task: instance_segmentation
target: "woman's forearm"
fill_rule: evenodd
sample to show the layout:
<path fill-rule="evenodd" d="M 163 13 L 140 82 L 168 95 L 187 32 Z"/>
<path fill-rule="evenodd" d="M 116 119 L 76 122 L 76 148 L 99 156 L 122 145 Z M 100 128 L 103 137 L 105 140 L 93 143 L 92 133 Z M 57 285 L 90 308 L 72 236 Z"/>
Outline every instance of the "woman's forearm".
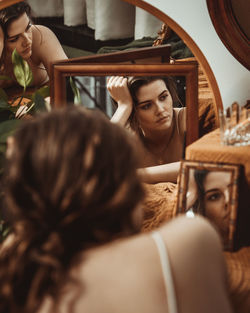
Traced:
<path fill-rule="evenodd" d="M 132 111 L 133 107 L 133 102 L 129 89 L 128 90 L 127 78 L 122 76 L 113 76 L 108 79 L 107 84 L 107 88 L 111 97 L 117 104 L 117 108 L 114 114 L 111 119 L 111 122 L 121 124 L 119 125 L 124 126 L 126 125 Z"/>
<path fill-rule="evenodd" d="M 111 119 L 111 122 L 121 124 L 119 125 L 124 126 L 126 125 L 132 110 L 131 106 L 123 105 L 119 105 Z"/>
<path fill-rule="evenodd" d="M 146 183 L 150 183 L 152 184 L 162 182 L 171 182 L 176 183 L 179 172 L 180 166 L 180 162 L 174 162 L 172 163 L 155 166 L 142 168 L 138 169 L 138 173 L 142 181 Z"/>

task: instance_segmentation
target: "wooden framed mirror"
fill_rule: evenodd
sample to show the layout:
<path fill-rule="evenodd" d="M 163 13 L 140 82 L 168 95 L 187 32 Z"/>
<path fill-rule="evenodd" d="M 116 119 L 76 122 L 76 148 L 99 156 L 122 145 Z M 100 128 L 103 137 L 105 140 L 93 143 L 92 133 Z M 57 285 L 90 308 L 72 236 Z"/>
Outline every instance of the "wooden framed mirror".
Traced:
<path fill-rule="evenodd" d="M 181 76 L 185 77 L 185 99 L 187 111 L 186 130 L 186 145 L 190 144 L 198 138 L 198 108 L 197 101 L 198 85 L 197 63 L 188 62 L 184 63 L 180 64 L 137 64 L 133 65 L 127 64 L 69 64 L 55 64 L 53 68 L 53 75 L 51 85 L 53 91 L 51 95 L 51 101 L 52 107 L 58 107 L 66 105 L 66 77 L 73 76 L 92 76 L 96 77 L 115 76 L 155 76 L 159 77 L 168 76 Z"/>
<path fill-rule="evenodd" d="M 241 0 L 218 0 L 220 1 L 207 0 L 207 5 L 212 22 L 218 35 L 224 44 L 237 60 L 249 70 L 250 68 L 250 27 L 249 23 L 250 3 L 249 1 Z"/>
<path fill-rule="evenodd" d="M 179 188 L 177 206 L 177 214 L 185 214 L 189 217 L 193 217 L 196 214 L 200 214 L 206 217 L 214 224 L 221 236 L 224 244 L 224 249 L 231 251 L 235 249 L 235 239 L 237 219 L 239 184 L 240 165 L 235 165 L 190 161 L 185 160 L 181 164 Z"/>
<path fill-rule="evenodd" d="M 219 107 L 220 97 L 214 91 L 214 85 L 216 88 L 216 84 L 215 80 L 211 85 L 209 81 L 214 79 L 212 75 L 207 75 L 207 68 L 203 68 L 203 64 L 199 63 L 199 73 L 202 69 L 201 77 L 199 77 L 199 90 L 198 95 L 199 99 L 198 112 L 200 120 L 200 124 L 202 124 L 203 129 L 199 133 L 199 137 L 208 132 L 212 130 L 218 126 L 218 119 L 217 108 Z M 143 9 L 146 13 L 150 13 L 153 17 L 157 18 L 159 22 L 164 22 L 182 39 L 186 46 L 192 50 L 195 48 L 194 44 L 185 31 L 180 29 L 176 23 L 170 19 L 168 19 L 166 15 L 162 14 L 152 6 L 151 5 L 141 1 L 130 1 L 124 0 L 124 2 L 128 2 L 129 4 L 134 6 L 139 9 Z M 115 57 L 112 53 L 109 53 L 105 55 L 99 55 L 95 54 L 87 57 L 77 58 L 71 58 L 68 62 L 76 63 L 80 62 L 83 63 L 106 62 L 111 63 L 116 62 Z M 157 50 L 153 50 L 147 51 L 147 49 L 152 49 L 151 48 L 142 48 L 138 49 L 136 53 L 145 51 L 146 56 L 146 52 L 152 59 L 152 53 Z M 10 5 L 20 1 L 14 0 L 2 0 L 0 3 L 5 6 Z M 160 62 L 169 62 L 169 52 L 164 55 L 165 60 Z M 203 88 L 209 91 L 206 96 Z M 204 115 L 206 115 L 205 118 L 208 123 L 203 123 L 204 119 Z M 129 51 L 126 51 L 126 55 L 130 53 Z M 145 58 L 140 62 L 143 63 Z M 199 58 L 195 59 L 200 62 Z M 32 5 L 32 1 L 28 1 Z M 157 32 L 156 30 L 155 36 L 157 36 Z M 202 108 L 202 106 L 206 101 L 206 103 Z M 125 58 L 125 54 L 123 57 Z"/>

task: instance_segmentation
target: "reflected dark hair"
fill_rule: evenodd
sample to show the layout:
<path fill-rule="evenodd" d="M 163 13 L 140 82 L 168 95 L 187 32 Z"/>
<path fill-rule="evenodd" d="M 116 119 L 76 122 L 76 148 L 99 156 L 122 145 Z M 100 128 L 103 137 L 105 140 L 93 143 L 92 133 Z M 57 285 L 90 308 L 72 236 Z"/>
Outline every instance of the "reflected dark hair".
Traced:
<path fill-rule="evenodd" d="M 180 100 L 177 93 L 177 87 L 174 78 L 170 76 L 145 76 L 141 77 L 139 76 L 135 76 L 133 77 L 128 77 L 128 87 L 129 89 L 135 105 L 137 105 L 137 99 L 136 95 L 138 91 L 141 87 L 150 83 L 157 80 L 163 80 L 165 84 L 170 93 L 173 100 L 173 106 L 177 106 L 177 102 L 179 105 L 180 101 Z"/>
<path fill-rule="evenodd" d="M 197 213 L 201 214 L 204 216 L 206 216 L 205 207 L 205 203 L 204 199 L 205 193 L 204 185 L 204 181 L 209 171 L 204 169 L 205 170 L 197 170 L 197 168 L 194 172 L 194 177 L 197 187 L 197 200 L 193 206 L 194 212 Z"/>
<path fill-rule="evenodd" d="M 135 209 L 142 199 L 144 194 L 141 183 L 136 173 L 138 162 L 132 143 L 132 139 L 123 128 L 110 122 L 101 112 L 69 106 L 28 121 L 17 131 L 14 137 L 14 145 L 9 154 L 5 175 L 5 201 L 9 218 L 15 238 L 14 244 L 7 248 L 7 253 L 0 255 L 0 312 L 36 312 L 46 295 L 51 295 L 56 301 L 60 293 L 60 286 L 69 280 L 67 271 L 83 250 L 106 243 L 122 236 L 138 232 L 138 227 L 135 223 L 133 215 Z"/>
<path fill-rule="evenodd" d="M 13 21 L 17 19 L 25 13 L 30 17 L 31 13 L 31 9 L 28 3 L 27 3 L 23 1 L 23 2 L 18 3 L 0 10 L 0 24 L 2 27 L 2 28 L 6 38 L 7 36 L 7 31 L 8 27 Z"/>

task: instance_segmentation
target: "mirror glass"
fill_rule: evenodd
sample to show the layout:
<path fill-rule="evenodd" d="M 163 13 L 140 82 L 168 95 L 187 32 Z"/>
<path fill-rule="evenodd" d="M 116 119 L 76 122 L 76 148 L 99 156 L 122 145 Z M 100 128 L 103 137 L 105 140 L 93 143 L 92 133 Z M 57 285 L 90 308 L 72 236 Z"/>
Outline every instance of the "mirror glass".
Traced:
<path fill-rule="evenodd" d="M 162 22 L 158 19 L 150 14 L 126 2 L 109 0 L 105 4 L 100 1 L 91 1 L 87 0 L 73 1 L 45 1 L 46 5 L 42 2 L 38 0 L 29 0 L 28 2 L 32 8 L 32 16 L 35 23 L 47 26 L 56 34 L 64 49 L 69 58 L 93 54 L 94 53 L 107 53 L 117 51 L 128 48 L 137 48 L 141 47 L 152 46 L 154 40 L 157 36 L 157 33 L 161 27 Z"/>
<path fill-rule="evenodd" d="M 115 51 L 124 51 L 128 52 L 135 49 L 142 50 L 146 47 L 151 47 L 157 38 L 161 38 L 160 43 L 167 43 L 171 48 L 171 57 L 178 61 L 193 56 L 191 51 L 180 37 L 172 30 L 167 26 L 164 30 L 162 21 L 149 13 L 124 1 L 108 1 L 107 6 L 100 5 L 93 8 L 93 1 L 84 0 L 80 1 L 64 1 L 58 0 L 41 2 L 40 0 L 30 0 L 28 2 L 32 8 L 34 23 L 46 25 L 55 33 L 69 58 L 73 58 L 69 62 L 95 62 L 85 58 L 111 54 Z M 206 82 L 206 75 L 200 74 L 200 67 L 199 70 L 199 106 L 198 110 L 199 118 L 199 137 L 216 128 L 218 124 L 218 118 L 214 101 L 213 93 Z M 127 31 L 128 25 L 126 18 L 125 11 L 130 13 L 134 20 L 131 30 Z M 0 1 L 9 5 L 19 1 Z M 113 55 L 107 63 L 114 62 Z M 110 29 L 118 31 L 112 35 Z M 169 62 L 169 55 L 168 55 L 164 62 Z M 160 63 L 151 59 L 150 63 Z M 110 24 L 106 25 L 107 20 Z M 116 2 L 120 4 L 115 5 Z"/>
<path fill-rule="evenodd" d="M 140 167 L 159 165 L 179 161 L 184 157 L 185 147 L 186 123 L 186 96 L 185 92 L 186 86 L 186 76 L 125 76 L 114 76 L 78 76 L 70 77 L 71 85 L 74 85 L 73 90 L 77 90 L 77 96 L 76 103 L 85 107 L 99 109 L 103 112 L 110 118 L 114 115 L 121 114 L 117 106 L 117 102 L 122 101 L 126 103 L 124 99 L 124 89 L 116 83 L 126 79 L 126 85 L 130 93 L 127 97 L 127 102 L 130 95 L 133 100 L 133 108 L 129 118 L 125 126 L 132 132 L 137 135 L 138 140 L 137 151 L 140 157 Z M 155 150 L 148 138 L 146 134 L 157 133 L 159 137 L 163 130 L 171 135 L 164 139 L 164 145 L 162 145 L 160 150 Z M 72 92 L 70 92 L 66 95 L 68 103 L 75 101 Z M 113 91 L 110 94 L 108 88 Z M 115 94 L 115 100 L 111 97 Z"/>
<path fill-rule="evenodd" d="M 178 203 L 177 214 L 185 214 L 189 217 L 193 217 L 197 214 L 200 214 L 206 217 L 214 224 L 221 236 L 223 241 L 225 250 L 232 250 L 234 247 L 234 239 L 236 224 L 237 214 L 238 196 L 239 166 L 235 165 L 208 163 L 189 161 L 183 161 L 182 164 L 179 190 L 178 195 Z"/>
<path fill-rule="evenodd" d="M 137 64 L 133 65 L 127 64 L 83 64 L 59 63 L 54 65 L 54 68 L 51 87 L 51 104 L 55 107 L 59 107 L 67 104 L 67 99 L 68 101 L 71 94 L 65 91 L 72 91 L 72 86 L 70 86 L 68 76 L 76 77 L 78 87 L 83 90 L 81 92 L 84 99 L 82 102 L 91 103 L 86 106 L 93 105 L 101 107 L 106 112 L 108 116 L 112 116 L 113 112 L 110 103 L 110 98 L 106 86 L 106 76 L 124 76 L 128 78 L 132 76 L 155 77 L 172 77 L 172 80 L 175 80 L 177 85 L 177 91 L 174 101 L 174 106 L 186 106 L 186 145 L 190 144 L 198 138 L 198 109 L 197 102 L 198 84 L 197 63 L 182 62 L 181 64 Z M 175 100 L 178 96 L 180 100 Z"/>
<path fill-rule="evenodd" d="M 80 97 L 80 104 L 86 107 L 91 108 L 97 108 L 104 112 L 107 116 L 111 118 L 114 113 L 115 107 L 114 103 L 107 89 L 107 82 L 110 76 L 75 76 L 71 78 L 74 80 L 75 85 L 79 91 Z M 173 83 L 176 88 L 177 97 L 173 103 L 173 107 L 175 108 L 186 107 L 186 92 L 185 94 L 186 86 L 186 80 L 185 76 L 176 76 L 172 78 Z M 74 95 L 71 88 L 67 88 L 67 94 L 66 96 L 69 102 L 74 102 Z M 162 75 L 159 79 L 165 80 L 166 78 Z"/>

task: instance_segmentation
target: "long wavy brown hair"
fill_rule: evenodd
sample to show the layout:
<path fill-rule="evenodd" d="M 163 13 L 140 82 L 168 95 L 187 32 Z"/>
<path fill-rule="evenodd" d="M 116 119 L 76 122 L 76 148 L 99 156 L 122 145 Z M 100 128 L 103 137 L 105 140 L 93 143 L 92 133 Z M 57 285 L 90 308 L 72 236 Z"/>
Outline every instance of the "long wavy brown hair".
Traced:
<path fill-rule="evenodd" d="M 50 295 L 57 301 L 61 285 L 67 280 L 67 272 L 80 253 L 90 247 L 103 244 L 122 236 L 133 234 L 138 231 L 133 218 L 135 209 L 142 199 L 144 192 L 136 173 L 137 159 L 133 147 L 132 140 L 124 129 L 112 123 L 100 112 L 70 106 L 64 109 L 59 109 L 26 122 L 15 134 L 13 148 L 9 150 L 5 176 L 5 202 L 14 240 L 0 255 L 0 312 L 35 312 L 40 306 L 45 296 Z"/>
<path fill-rule="evenodd" d="M 8 27 L 13 21 L 17 19 L 25 13 L 30 17 L 31 15 L 31 9 L 29 5 L 29 4 L 24 1 L 13 5 L 0 10 L 0 24 L 2 27 L 5 35 L 7 36 L 7 31 Z"/>

